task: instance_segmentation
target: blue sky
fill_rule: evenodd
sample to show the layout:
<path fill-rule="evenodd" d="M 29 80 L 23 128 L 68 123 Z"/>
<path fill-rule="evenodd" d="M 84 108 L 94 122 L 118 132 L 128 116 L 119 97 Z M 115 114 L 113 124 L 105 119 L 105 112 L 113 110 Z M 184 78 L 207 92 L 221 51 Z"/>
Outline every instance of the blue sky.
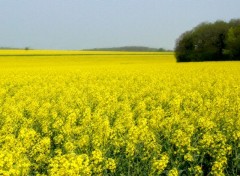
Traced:
<path fill-rule="evenodd" d="M 113 47 L 135 45 L 170 49 L 174 49 L 175 41 L 181 33 L 191 29 L 195 26 L 202 22 L 213 22 L 220 19 L 227 21 L 233 18 L 240 18 L 240 0 L 144 0 L 0 0 L 0 47 L 28 47 L 36 49 L 80 49 L 106 47 Z"/>

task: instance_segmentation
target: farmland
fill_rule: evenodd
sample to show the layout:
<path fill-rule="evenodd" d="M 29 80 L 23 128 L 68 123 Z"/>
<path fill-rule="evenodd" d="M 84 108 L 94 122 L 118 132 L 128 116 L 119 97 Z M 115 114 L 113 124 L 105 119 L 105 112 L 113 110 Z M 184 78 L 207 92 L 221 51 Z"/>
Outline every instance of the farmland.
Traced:
<path fill-rule="evenodd" d="M 122 175 L 202 175 L 240 175 L 240 62 L 212 62 L 176 63 L 173 53 L 138 52 L 62 51 L 20 51 L 12 51 L 2 50 L 0 54 L 0 175 Z"/>

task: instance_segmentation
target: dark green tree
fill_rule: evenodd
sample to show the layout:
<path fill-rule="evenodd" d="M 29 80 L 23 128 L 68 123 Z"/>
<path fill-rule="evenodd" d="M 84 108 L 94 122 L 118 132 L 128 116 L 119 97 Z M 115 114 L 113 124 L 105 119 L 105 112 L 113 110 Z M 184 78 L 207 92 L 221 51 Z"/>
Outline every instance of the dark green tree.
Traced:
<path fill-rule="evenodd" d="M 175 53 L 177 60 L 177 62 L 187 62 L 192 61 L 192 57 L 191 54 L 193 51 L 195 46 L 194 45 L 193 41 L 192 32 L 190 31 L 186 31 L 188 32 L 183 33 L 176 42 Z"/>
<path fill-rule="evenodd" d="M 227 53 L 229 57 L 231 60 L 240 60 L 240 25 L 236 27 L 231 27 L 228 32 L 226 41 L 227 47 L 225 51 L 226 55 Z"/>
<path fill-rule="evenodd" d="M 235 60 L 238 55 L 237 51 L 239 51 L 238 35 L 238 31 L 237 29 L 240 24 L 240 20 L 232 20 L 228 23 L 221 21 L 217 21 L 214 23 L 202 23 L 194 28 L 190 31 L 183 33 L 176 42 L 175 50 L 177 61 L 178 62 L 201 61 L 217 61 L 233 59 L 234 56 Z M 233 49 L 233 44 L 236 49 Z M 229 30 L 233 27 L 232 31 Z"/>
<path fill-rule="evenodd" d="M 195 49 L 194 54 L 195 52 L 196 61 L 205 61 L 220 60 L 224 60 L 223 51 L 225 47 L 225 40 L 228 29 L 228 24 L 222 21 L 218 21 L 213 24 L 209 23 L 204 23 L 198 26 L 194 29 L 194 41 Z"/>

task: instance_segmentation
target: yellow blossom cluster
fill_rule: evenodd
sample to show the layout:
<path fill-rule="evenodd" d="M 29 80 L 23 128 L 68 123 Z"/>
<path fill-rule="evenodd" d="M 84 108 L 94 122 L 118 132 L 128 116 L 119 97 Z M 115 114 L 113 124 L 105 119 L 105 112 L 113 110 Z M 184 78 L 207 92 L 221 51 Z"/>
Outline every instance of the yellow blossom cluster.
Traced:
<path fill-rule="evenodd" d="M 165 175 L 173 176 L 184 175 L 240 175 L 240 62 L 175 63 L 173 53 L 133 53 L 75 52 L 60 51 L 0 51 L 0 175 L 26 176 L 30 175 L 49 176 L 67 175 L 71 176 L 82 175 Z"/>

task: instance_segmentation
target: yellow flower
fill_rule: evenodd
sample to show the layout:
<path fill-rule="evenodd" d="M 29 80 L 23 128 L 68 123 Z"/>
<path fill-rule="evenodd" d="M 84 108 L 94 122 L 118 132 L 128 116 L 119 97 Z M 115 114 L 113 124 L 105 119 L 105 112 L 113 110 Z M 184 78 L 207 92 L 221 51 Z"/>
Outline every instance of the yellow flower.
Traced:
<path fill-rule="evenodd" d="M 179 174 L 178 169 L 176 168 L 171 169 L 168 173 L 168 176 L 178 176 Z"/>
<path fill-rule="evenodd" d="M 188 152 L 185 156 L 184 154 L 184 158 L 186 161 L 190 161 L 190 162 L 194 161 L 194 160 L 193 156 L 189 153 Z"/>
<path fill-rule="evenodd" d="M 159 173 L 157 174 L 161 174 L 167 166 L 168 162 L 169 162 L 169 158 L 167 154 L 164 154 L 162 155 L 160 160 L 154 160 L 152 166 L 153 171 Z"/>
<path fill-rule="evenodd" d="M 110 170 L 111 172 L 115 172 L 116 168 L 116 164 L 114 159 L 110 158 L 108 158 L 106 162 L 106 169 Z"/>

